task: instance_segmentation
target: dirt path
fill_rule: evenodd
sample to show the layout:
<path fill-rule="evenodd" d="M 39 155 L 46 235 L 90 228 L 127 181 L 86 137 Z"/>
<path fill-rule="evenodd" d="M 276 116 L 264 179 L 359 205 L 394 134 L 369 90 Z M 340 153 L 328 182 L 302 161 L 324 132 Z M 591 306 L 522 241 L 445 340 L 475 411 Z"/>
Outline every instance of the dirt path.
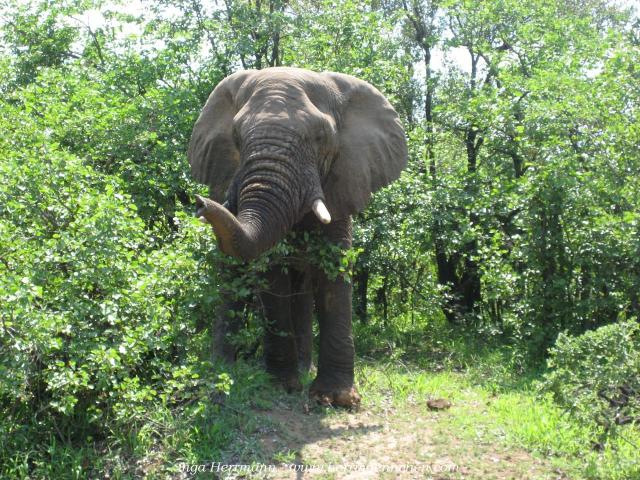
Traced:
<path fill-rule="evenodd" d="M 302 400 L 289 398 L 279 402 L 271 409 L 260 413 L 267 420 L 259 432 L 257 440 L 266 456 L 282 466 L 276 471 L 267 474 L 267 478 L 300 479 L 314 478 L 333 479 L 393 479 L 398 478 L 415 479 L 564 479 L 568 478 L 548 463 L 533 456 L 524 450 L 504 447 L 500 442 L 481 432 L 458 431 L 460 427 L 451 427 L 454 416 L 463 414 L 465 408 L 456 404 L 446 411 L 430 411 L 424 402 L 410 402 L 401 409 L 394 408 L 391 401 L 372 406 L 365 405 L 357 412 L 336 411 L 318 408 L 310 411 Z"/>

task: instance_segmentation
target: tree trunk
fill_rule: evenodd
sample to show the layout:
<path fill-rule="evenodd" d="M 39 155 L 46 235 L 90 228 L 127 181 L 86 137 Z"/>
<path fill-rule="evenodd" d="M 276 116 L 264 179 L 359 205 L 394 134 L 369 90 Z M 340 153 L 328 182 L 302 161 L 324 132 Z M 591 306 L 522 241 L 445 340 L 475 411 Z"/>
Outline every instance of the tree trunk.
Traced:
<path fill-rule="evenodd" d="M 384 277 L 382 286 L 378 289 L 376 293 L 377 299 L 378 304 L 382 305 L 383 311 L 383 323 L 385 326 L 388 325 L 388 291 L 387 293 L 388 285 L 388 272 L 384 271 Z"/>
<path fill-rule="evenodd" d="M 356 315 L 362 323 L 367 324 L 368 322 L 368 317 L 367 304 L 368 300 L 367 296 L 369 277 L 369 272 L 367 267 L 361 267 L 354 273 L 354 281 L 356 293 L 355 297 L 356 301 L 355 310 Z"/>

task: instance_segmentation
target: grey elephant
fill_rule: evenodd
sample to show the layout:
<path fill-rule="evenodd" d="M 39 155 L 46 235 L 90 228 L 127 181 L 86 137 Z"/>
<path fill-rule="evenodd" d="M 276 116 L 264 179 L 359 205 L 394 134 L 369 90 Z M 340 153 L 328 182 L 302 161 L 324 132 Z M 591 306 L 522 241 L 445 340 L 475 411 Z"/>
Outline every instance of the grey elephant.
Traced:
<path fill-rule="evenodd" d="M 276 67 L 257 71 L 240 71 L 221 81 L 210 95 L 194 127 L 188 151 L 189 162 L 195 179 L 209 186 L 209 198 L 196 197 L 196 215 L 212 225 L 220 249 L 226 254 L 248 261 L 254 259 L 281 240 L 291 230 L 315 230 L 327 241 L 348 249 L 352 240 L 351 216 L 365 208 L 372 193 L 396 179 L 407 162 L 406 138 L 397 113 L 381 93 L 365 81 L 340 73 L 317 73 L 301 69 Z M 304 261 L 286 269 L 274 264 L 267 272 L 268 290 L 260 295 L 269 327 L 264 340 L 265 368 L 289 390 L 300 388 L 298 364 L 309 367 L 311 359 L 311 329 L 314 306 L 319 322 L 319 349 L 317 375 L 310 388 L 310 397 L 324 404 L 352 406 L 361 402 L 354 384 L 354 348 L 351 320 L 352 284 L 343 278 L 330 279 L 325 273 Z"/>

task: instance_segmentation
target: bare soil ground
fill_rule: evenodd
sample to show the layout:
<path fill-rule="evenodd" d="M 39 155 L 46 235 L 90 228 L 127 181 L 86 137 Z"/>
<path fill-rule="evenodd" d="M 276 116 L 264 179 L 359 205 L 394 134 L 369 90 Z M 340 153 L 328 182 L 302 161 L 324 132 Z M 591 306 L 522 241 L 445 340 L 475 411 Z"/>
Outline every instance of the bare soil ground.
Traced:
<path fill-rule="evenodd" d="M 467 431 L 475 427 L 462 427 L 452 420 L 469 408 L 483 408 L 482 405 L 453 405 L 449 410 L 431 411 L 423 400 L 405 402 L 402 407 L 394 407 L 391 399 L 379 401 L 374 405 L 367 405 L 366 400 L 358 412 L 316 407 L 310 409 L 303 399 L 289 396 L 277 402 L 271 409 L 256 412 L 265 422 L 254 438 L 266 459 L 279 466 L 278 470 L 257 475 L 262 478 L 287 479 L 396 479 L 564 479 L 569 478 L 545 460 L 536 457 L 522 449 L 506 446 L 506 442 L 499 441 L 499 434 L 488 434 L 478 425 L 478 431 Z"/>

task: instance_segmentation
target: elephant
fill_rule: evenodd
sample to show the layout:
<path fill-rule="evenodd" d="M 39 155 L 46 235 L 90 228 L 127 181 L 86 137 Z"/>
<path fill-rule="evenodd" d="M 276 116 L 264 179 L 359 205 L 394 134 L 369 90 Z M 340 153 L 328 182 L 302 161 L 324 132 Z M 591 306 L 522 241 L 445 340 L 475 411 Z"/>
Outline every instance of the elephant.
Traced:
<path fill-rule="evenodd" d="M 209 198 L 196 196 L 196 216 L 212 226 L 219 248 L 223 253 L 245 261 L 253 260 L 279 242 L 290 231 L 315 231 L 326 241 L 346 249 L 352 245 L 352 216 L 364 209 L 373 193 L 398 178 L 407 161 L 407 143 L 399 116 L 385 97 L 369 83 L 346 74 L 327 72 L 320 73 L 291 67 L 274 67 L 261 70 L 243 70 L 226 77 L 213 90 L 194 126 L 188 149 L 188 157 L 193 178 L 209 187 Z M 354 345 L 351 320 L 352 284 L 345 278 L 329 278 L 326 273 L 303 261 L 287 269 L 273 264 L 265 274 L 268 287 L 260 296 L 269 326 L 264 339 L 264 360 L 267 371 L 289 391 L 301 389 L 299 360 L 303 369 L 310 365 L 312 344 L 312 318 L 315 309 L 319 324 L 319 348 L 317 374 L 309 389 L 310 398 L 323 404 L 350 407 L 360 403 L 360 396 L 354 384 Z M 218 341 L 218 353 L 227 348 Z M 218 324 L 217 333 L 225 331 Z"/>

